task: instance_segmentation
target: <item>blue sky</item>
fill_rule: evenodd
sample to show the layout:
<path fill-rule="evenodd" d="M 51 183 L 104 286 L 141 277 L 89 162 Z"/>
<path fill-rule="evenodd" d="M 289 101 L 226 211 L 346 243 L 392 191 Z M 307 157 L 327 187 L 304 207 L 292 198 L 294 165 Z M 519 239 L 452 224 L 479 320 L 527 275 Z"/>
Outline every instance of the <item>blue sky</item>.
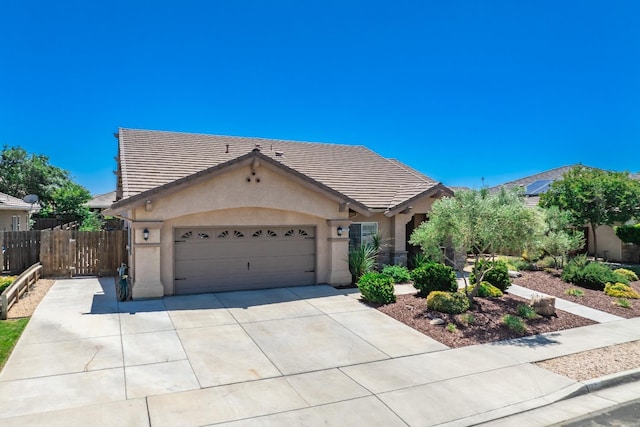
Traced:
<path fill-rule="evenodd" d="M 395 157 L 447 185 L 478 187 L 483 183 L 493 185 L 562 165 L 578 163 L 614 170 L 640 171 L 640 2 L 636 1 L 263 1 L 23 1 L 0 2 L 0 143 L 48 155 L 54 165 L 69 170 L 77 181 L 95 194 L 113 190 L 117 143 L 112 134 L 120 127 L 179 131 L 364 145 L 387 157 Z"/>

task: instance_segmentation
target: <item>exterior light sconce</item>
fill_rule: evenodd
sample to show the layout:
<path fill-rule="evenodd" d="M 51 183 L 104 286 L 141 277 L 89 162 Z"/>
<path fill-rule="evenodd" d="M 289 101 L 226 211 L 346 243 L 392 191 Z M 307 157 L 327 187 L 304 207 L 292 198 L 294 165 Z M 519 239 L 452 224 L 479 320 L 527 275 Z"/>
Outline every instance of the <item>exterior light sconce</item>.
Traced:
<path fill-rule="evenodd" d="M 337 229 L 337 234 L 338 236 L 342 236 L 344 230 L 342 226 L 338 226 Z"/>
<path fill-rule="evenodd" d="M 143 231 L 143 238 L 146 242 L 149 238 L 149 231 L 146 227 Z"/>

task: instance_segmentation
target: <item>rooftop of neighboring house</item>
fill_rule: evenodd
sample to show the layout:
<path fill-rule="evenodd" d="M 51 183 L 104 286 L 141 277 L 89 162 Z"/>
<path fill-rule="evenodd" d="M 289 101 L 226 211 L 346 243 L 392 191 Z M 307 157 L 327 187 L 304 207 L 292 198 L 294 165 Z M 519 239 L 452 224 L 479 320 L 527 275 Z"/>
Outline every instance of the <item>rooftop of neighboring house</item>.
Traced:
<path fill-rule="evenodd" d="M 95 196 L 89 201 L 85 204 L 91 209 L 105 209 L 111 206 L 115 202 L 116 198 L 116 190 L 103 194 Z"/>
<path fill-rule="evenodd" d="M 119 145 L 119 183 L 122 198 L 127 199 L 167 185 L 218 165 L 223 165 L 248 154 L 256 149 L 275 164 L 280 164 L 371 209 L 391 209 L 416 198 L 434 192 L 442 191 L 450 193 L 449 189 L 436 181 L 397 160 L 383 157 L 363 146 L 281 140 L 257 138 L 129 129 L 120 128 L 118 133 Z"/>
<path fill-rule="evenodd" d="M 23 201 L 24 200 L 0 192 L 0 210 L 10 210 L 27 211 L 31 210 L 34 212 L 39 211 L 40 207 L 37 203 L 32 205 Z"/>

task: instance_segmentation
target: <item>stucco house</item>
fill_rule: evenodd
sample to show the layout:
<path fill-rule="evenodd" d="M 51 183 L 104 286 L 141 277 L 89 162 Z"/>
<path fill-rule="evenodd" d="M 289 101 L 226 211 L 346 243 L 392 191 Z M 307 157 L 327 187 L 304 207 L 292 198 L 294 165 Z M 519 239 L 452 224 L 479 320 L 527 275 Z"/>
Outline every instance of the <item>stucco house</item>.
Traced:
<path fill-rule="evenodd" d="M 36 204 L 32 205 L 23 201 L 24 200 L 0 192 L 0 231 L 22 231 L 29 230 L 29 222 L 31 212 L 37 212 L 40 206 Z"/>
<path fill-rule="evenodd" d="M 453 194 L 450 189 L 396 160 L 385 158 L 362 146 L 357 146 L 144 130 L 118 129 L 117 201 L 104 213 L 124 219 L 131 229 L 129 266 L 134 298 L 160 297 L 166 295 L 327 283 L 335 285 L 349 283 L 351 279 L 347 261 L 349 246 L 369 241 L 377 231 L 383 235 L 382 262 L 405 264 L 407 259 L 408 235 L 425 218 L 435 199 Z"/>
<path fill-rule="evenodd" d="M 520 187 L 524 189 L 525 195 L 525 204 L 529 206 L 537 206 L 540 200 L 540 195 L 546 191 L 552 182 L 563 178 L 564 174 L 578 165 L 568 165 L 549 170 L 502 184 L 490 189 L 496 190 L 502 187 L 509 189 L 516 187 Z M 634 245 L 623 243 L 616 235 L 614 230 L 611 226 L 603 225 L 597 228 L 596 233 L 598 245 L 598 252 L 597 256 L 610 261 L 623 262 L 636 262 L 638 257 L 638 248 Z M 590 255 L 594 255 L 593 232 L 590 226 L 585 226 L 584 231 L 587 244 L 587 250 Z M 634 179 L 640 179 L 640 174 L 633 174 L 629 175 Z"/>

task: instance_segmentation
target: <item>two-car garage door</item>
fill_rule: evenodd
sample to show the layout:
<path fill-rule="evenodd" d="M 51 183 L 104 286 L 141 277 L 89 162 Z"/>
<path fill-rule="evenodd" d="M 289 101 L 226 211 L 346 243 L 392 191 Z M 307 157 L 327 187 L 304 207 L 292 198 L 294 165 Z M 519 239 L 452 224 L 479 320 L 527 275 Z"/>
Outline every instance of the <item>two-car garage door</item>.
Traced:
<path fill-rule="evenodd" d="M 315 284 L 315 228 L 310 226 L 300 226 L 272 227 L 263 227 L 235 227 L 181 228 L 175 230 L 175 294 L 181 294 L 253 289 Z"/>

